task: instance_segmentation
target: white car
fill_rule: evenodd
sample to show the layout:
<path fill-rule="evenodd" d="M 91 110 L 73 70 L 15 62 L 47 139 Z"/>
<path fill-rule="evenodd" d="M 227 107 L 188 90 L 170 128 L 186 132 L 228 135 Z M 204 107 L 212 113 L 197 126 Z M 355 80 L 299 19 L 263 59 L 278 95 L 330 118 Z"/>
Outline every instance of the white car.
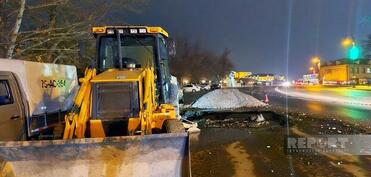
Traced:
<path fill-rule="evenodd" d="M 193 84 L 188 84 L 183 86 L 183 91 L 186 92 L 197 92 L 201 90 L 201 87 L 197 86 Z"/>
<path fill-rule="evenodd" d="M 201 89 L 202 90 L 207 91 L 211 89 L 211 86 L 208 84 L 202 84 L 200 85 Z"/>

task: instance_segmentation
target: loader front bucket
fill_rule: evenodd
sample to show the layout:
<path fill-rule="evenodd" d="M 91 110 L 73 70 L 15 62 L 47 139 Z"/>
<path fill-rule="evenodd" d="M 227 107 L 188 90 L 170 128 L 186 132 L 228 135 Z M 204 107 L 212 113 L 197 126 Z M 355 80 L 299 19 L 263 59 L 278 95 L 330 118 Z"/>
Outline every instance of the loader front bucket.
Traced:
<path fill-rule="evenodd" d="M 31 141 L 11 142 L 0 142 L 0 168 L 1 176 L 34 177 L 111 177 L 131 176 L 156 177 L 190 176 L 190 167 L 189 142 L 187 133 L 170 134 L 160 134 L 140 136 L 111 137 L 105 138 L 93 138 L 62 140 Z"/>

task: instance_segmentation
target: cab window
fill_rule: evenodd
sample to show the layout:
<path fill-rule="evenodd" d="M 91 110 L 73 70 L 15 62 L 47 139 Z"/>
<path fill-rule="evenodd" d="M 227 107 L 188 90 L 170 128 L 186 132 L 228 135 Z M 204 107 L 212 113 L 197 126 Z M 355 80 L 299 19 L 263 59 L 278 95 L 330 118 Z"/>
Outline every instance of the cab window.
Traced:
<path fill-rule="evenodd" d="M 168 52 L 166 47 L 165 40 L 164 38 L 159 38 L 159 45 L 160 55 L 161 61 L 160 61 L 162 69 L 162 77 L 164 77 L 163 80 L 167 82 L 170 81 L 170 74 L 168 68 L 169 63 L 168 62 L 169 58 L 168 57 Z"/>
<path fill-rule="evenodd" d="M 137 64 L 142 67 L 146 67 L 153 66 L 154 56 L 154 52 L 155 40 L 153 36 L 121 36 L 121 45 L 120 49 L 123 58 L 121 59 L 125 65 L 125 63 L 132 63 Z M 114 36 L 107 36 L 101 37 L 100 46 L 99 56 L 100 58 L 99 63 L 100 69 L 119 68 L 118 47 L 117 38 Z"/>
<path fill-rule="evenodd" d="M 4 80 L 0 80 L 0 106 L 5 105 L 11 104 L 13 103 L 11 95 L 11 93 L 8 81 Z"/>

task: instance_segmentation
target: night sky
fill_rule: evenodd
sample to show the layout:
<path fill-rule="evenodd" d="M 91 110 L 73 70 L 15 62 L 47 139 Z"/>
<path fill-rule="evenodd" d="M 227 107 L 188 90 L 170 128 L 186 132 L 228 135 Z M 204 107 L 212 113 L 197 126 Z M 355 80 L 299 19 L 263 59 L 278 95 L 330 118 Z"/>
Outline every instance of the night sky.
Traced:
<path fill-rule="evenodd" d="M 179 35 L 189 37 L 193 40 L 198 40 L 208 49 L 220 52 L 225 48 L 229 48 L 232 52 L 231 56 L 236 70 L 245 71 L 251 71 L 257 73 L 271 73 L 288 75 L 290 79 L 301 77 L 306 71 L 310 64 L 310 57 L 318 54 L 322 60 L 331 60 L 344 57 L 345 53 L 340 44 L 343 37 L 352 36 L 358 41 L 362 41 L 371 31 L 371 0 L 251 0 L 154 0 L 144 5 L 138 6 L 141 11 L 140 13 L 117 12 L 110 15 L 122 15 L 122 23 L 157 25 L 164 27 L 171 35 Z M 287 58 L 287 49 L 289 54 Z"/>

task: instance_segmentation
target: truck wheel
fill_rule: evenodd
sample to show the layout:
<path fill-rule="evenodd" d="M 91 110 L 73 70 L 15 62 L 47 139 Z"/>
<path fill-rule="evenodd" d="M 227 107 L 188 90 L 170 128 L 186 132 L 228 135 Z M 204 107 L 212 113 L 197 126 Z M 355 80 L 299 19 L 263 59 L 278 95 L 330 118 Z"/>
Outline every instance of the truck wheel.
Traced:
<path fill-rule="evenodd" d="M 194 90 L 193 88 L 192 92 L 196 92 L 195 88 Z"/>
<path fill-rule="evenodd" d="M 163 127 L 163 131 L 166 133 L 184 133 L 185 131 L 185 129 L 183 125 L 180 120 L 176 119 L 167 119 L 169 120 L 165 120 Z"/>

